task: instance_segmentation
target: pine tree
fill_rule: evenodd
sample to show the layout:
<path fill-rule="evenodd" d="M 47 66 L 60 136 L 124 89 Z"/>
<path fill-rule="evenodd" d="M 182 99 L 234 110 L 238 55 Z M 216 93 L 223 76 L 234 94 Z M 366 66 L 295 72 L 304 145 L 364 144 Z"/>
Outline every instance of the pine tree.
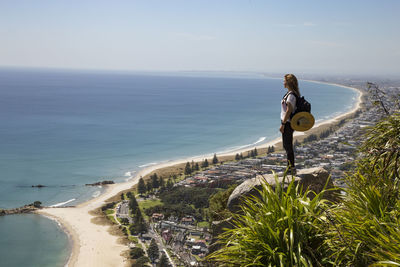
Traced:
<path fill-rule="evenodd" d="M 135 197 L 136 196 L 132 196 L 129 203 L 129 207 L 133 214 L 136 213 L 136 209 L 137 211 L 139 206 L 137 201 Z"/>
<path fill-rule="evenodd" d="M 240 155 L 237 153 L 235 157 L 235 160 L 238 160 L 236 161 L 240 160 Z"/>
<path fill-rule="evenodd" d="M 258 152 L 256 147 L 254 150 L 254 155 L 255 157 L 258 156 Z"/>
<path fill-rule="evenodd" d="M 271 151 L 272 153 L 276 151 L 275 150 L 274 146 L 271 146 Z"/>
<path fill-rule="evenodd" d="M 156 173 L 154 173 L 151 177 L 152 187 L 155 189 L 159 187 L 159 182 L 158 177 Z"/>
<path fill-rule="evenodd" d="M 250 152 L 250 157 L 253 158 L 254 156 L 254 151 L 252 149 Z"/>
<path fill-rule="evenodd" d="M 154 239 L 152 239 L 149 247 L 147 251 L 147 253 L 150 259 L 153 263 L 158 259 L 159 255 L 159 249 Z"/>
<path fill-rule="evenodd" d="M 159 185 L 161 188 L 165 187 L 165 182 L 163 178 L 163 177 L 160 176 L 159 179 Z"/>
<path fill-rule="evenodd" d="M 174 184 L 171 178 L 169 178 L 167 182 L 167 185 L 166 185 L 168 189 L 171 189 L 172 188 Z"/>
<path fill-rule="evenodd" d="M 161 257 L 159 263 L 158 262 L 157 267 L 170 267 L 169 261 L 165 253 L 163 252 L 161 255 Z"/>
<path fill-rule="evenodd" d="M 151 192 L 153 188 L 152 185 L 152 183 L 149 179 L 146 184 L 147 190 L 147 192 Z"/>
<path fill-rule="evenodd" d="M 244 158 L 242 153 L 240 153 L 240 159 L 243 159 Z"/>
<path fill-rule="evenodd" d="M 205 168 L 207 168 L 209 165 L 208 161 L 206 158 L 202 164 L 202 167 Z"/>
<path fill-rule="evenodd" d="M 186 175 L 190 175 L 192 171 L 191 167 L 189 162 L 187 162 L 185 167 L 184 174 Z"/>
<path fill-rule="evenodd" d="M 200 170 L 198 162 L 196 162 L 195 165 L 195 171 L 199 171 Z"/>
<path fill-rule="evenodd" d="M 215 153 L 212 161 L 213 164 L 217 164 L 218 163 L 218 159 L 216 155 Z"/>
<path fill-rule="evenodd" d="M 139 179 L 138 186 L 138 193 L 141 195 L 146 193 L 147 189 L 144 181 L 142 177 Z"/>

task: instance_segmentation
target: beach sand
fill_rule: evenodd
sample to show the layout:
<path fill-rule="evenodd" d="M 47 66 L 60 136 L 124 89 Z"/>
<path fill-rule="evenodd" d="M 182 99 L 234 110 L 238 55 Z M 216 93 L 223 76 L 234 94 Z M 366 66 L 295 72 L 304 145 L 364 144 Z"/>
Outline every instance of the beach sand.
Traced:
<path fill-rule="evenodd" d="M 93 266 L 99 267 L 104 266 L 128 266 L 128 261 L 122 254 L 129 249 L 120 242 L 119 237 L 110 233 L 110 225 L 104 225 L 93 223 L 94 216 L 92 211 L 99 208 L 112 198 L 116 196 L 119 198 L 120 193 L 129 189 L 136 184 L 141 176 L 145 177 L 157 170 L 164 177 L 168 177 L 163 174 L 178 170 L 183 170 L 185 164 L 192 161 L 199 162 L 207 158 L 211 159 L 213 154 L 189 158 L 168 162 L 148 167 L 136 173 L 135 177 L 128 181 L 123 183 L 108 185 L 106 191 L 99 196 L 81 204 L 75 207 L 47 208 L 38 211 L 38 213 L 56 219 L 68 234 L 72 243 L 72 253 L 67 265 L 70 266 L 86 267 Z M 318 134 L 337 124 L 342 120 L 350 117 L 361 107 L 362 101 L 362 92 L 354 88 L 346 87 L 360 92 L 357 102 L 353 109 L 343 114 L 329 120 L 321 122 L 305 133 L 295 132 L 295 137 L 300 141 L 310 134 Z M 256 147 L 260 154 L 264 152 L 268 146 L 275 146 L 278 150 L 281 146 L 281 137 L 260 146 L 248 147 L 247 148 L 223 154 L 218 154 L 218 158 L 222 161 L 233 160 L 237 153 L 246 152 Z M 347 87 L 341 85 L 335 84 L 337 86 Z"/>

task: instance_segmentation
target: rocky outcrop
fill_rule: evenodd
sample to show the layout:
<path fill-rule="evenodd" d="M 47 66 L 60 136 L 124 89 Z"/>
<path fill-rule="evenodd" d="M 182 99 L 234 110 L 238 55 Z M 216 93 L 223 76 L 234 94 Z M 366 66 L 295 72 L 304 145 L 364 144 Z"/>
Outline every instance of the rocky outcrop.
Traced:
<path fill-rule="evenodd" d="M 247 180 L 238 186 L 232 193 L 229 198 L 228 202 L 227 207 L 231 212 L 235 213 L 239 211 L 241 202 L 243 198 L 251 195 L 255 196 L 259 195 L 258 191 L 261 187 L 262 181 L 267 181 L 273 188 L 276 183 L 274 174 L 269 174 L 267 175 L 260 175 L 254 178 Z M 299 170 L 297 174 L 294 178 L 296 183 L 298 183 L 303 186 L 304 189 L 308 188 L 317 193 L 321 192 L 328 180 L 329 174 L 326 170 L 321 167 Z M 291 176 L 287 176 L 285 181 L 285 185 L 288 186 L 288 180 L 293 178 Z M 333 187 L 333 184 L 331 180 L 329 180 L 327 188 Z M 330 194 L 326 194 L 326 198 L 331 199 L 334 197 Z M 283 177 L 278 177 L 278 181 L 282 183 Z"/>
<path fill-rule="evenodd" d="M 41 188 L 46 187 L 47 187 L 47 186 L 40 184 L 36 185 L 32 185 L 31 187 Z"/>
<path fill-rule="evenodd" d="M 114 181 L 109 181 L 105 180 L 105 181 L 98 182 L 90 184 L 84 184 L 87 186 L 101 186 L 103 185 L 114 184 Z"/>
<path fill-rule="evenodd" d="M 31 213 L 40 208 L 34 206 L 33 204 L 29 204 L 22 207 L 12 209 L 8 209 L 0 210 L 0 216 L 5 215 L 20 214 L 27 213 Z"/>
<path fill-rule="evenodd" d="M 254 178 L 247 180 L 234 189 L 228 200 L 227 209 L 233 213 L 237 213 L 240 212 L 240 206 L 243 199 L 248 196 L 259 196 L 258 190 L 261 189 L 262 183 L 264 181 L 268 182 L 273 188 L 276 184 L 275 176 L 272 173 L 267 175 L 260 175 Z M 308 188 L 317 193 L 321 192 L 325 185 L 327 184 L 327 188 L 332 188 L 333 184 L 331 180 L 328 180 L 329 174 L 326 170 L 321 167 L 315 167 L 317 168 L 312 168 L 300 170 L 294 178 L 296 183 L 302 185 L 304 189 Z M 209 253 L 210 253 L 219 249 L 221 245 L 217 242 L 218 238 L 218 235 L 228 228 L 232 228 L 232 217 L 222 221 L 214 221 L 212 224 L 212 240 L 209 249 Z M 324 197 L 333 201 L 335 196 L 331 193 L 325 193 Z M 293 176 L 286 176 L 284 188 L 286 187 Z M 278 181 L 282 184 L 283 176 L 278 177 Z"/>

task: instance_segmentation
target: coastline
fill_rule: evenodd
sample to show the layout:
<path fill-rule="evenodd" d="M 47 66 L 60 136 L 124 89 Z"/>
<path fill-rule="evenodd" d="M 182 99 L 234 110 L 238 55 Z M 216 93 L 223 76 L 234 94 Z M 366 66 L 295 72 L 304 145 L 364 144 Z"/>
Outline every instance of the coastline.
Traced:
<path fill-rule="evenodd" d="M 44 208 L 36 213 L 53 218 L 60 224 L 70 239 L 72 245 L 70 257 L 66 266 L 123 266 L 127 264 L 127 261 L 121 254 L 128 249 L 125 245 L 118 244 L 118 236 L 113 235 L 108 232 L 110 226 L 97 224 L 93 222 L 94 217 L 90 212 L 104 205 L 108 199 L 117 196 L 123 191 L 128 190 L 137 183 L 140 177 L 148 175 L 157 170 L 168 168 L 175 168 L 189 161 L 201 161 L 205 158 L 211 158 L 213 154 L 197 156 L 183 159 L 165 162 L 147 167 L 137 172 L 133 178 L 125 182 L 106 186 L 106 190 L 101 195 L 80 204 L 75 207 L 62 207 Z M 352 109 L 333 118 L 319 122 L 310 130 L 306 133 L 296 132 L 294 137 L 300 141 L 311 134 L 321 132 L 337 124 L 342 120 L 350 117 L 361 108 L 362 102 L 363 92 L 359 89 L 338 84 L 313 81 L 312 82 L 328 84 L 347 88 L 359 92 L 358 97 L 355 104 Z M 224 161 L 233 159 L 236 153 L 244 153 L 257 147 L 257 149 L 265 149 L 269 146 L 281 147 L 281 137 L 260 145 L 248 146 L 240 149 L 218 154 L 219 158 Z"/>

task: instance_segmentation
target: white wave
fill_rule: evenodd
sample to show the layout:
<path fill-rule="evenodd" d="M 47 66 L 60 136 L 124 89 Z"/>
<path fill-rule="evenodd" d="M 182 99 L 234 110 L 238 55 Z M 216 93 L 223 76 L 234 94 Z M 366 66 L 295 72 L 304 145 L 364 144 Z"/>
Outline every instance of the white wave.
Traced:
<path fill-rule="evenodd" d="M 231 152 L 239 151 L 248 148 L 250 148 L 256 145 L 265 141 L 267 137 L 260 137 L 256 142 L 249 144 L 238 146 L 228 148 L 222 151 L 217 152 L 216 154 L 223 154 Z"/>
<path fill-rule="evenodd" d="M 131 176 L 131 172 L 129 171 L 125 173 L 124 176 L 128 176 L 127 177 Z"/>
<path fill-rule="evenodd" d="M 97 191 L 93 193 L 92 196 L 93 198 L 94 196 L 94 198 L 99 196 L 101 192 L 99 191 Z"/>
<path fill-rule="evenodd" d="M 140 165 L 139 168 L 142 168 L 152 166 L 158 164 L 157 162 L 151 162 L 153 163 L 143 164 L 145 165 Z"/>
<path fill-rule="evenodd" d="M 265 137 L 260 137 L 262 138 L 258 138 L 260 139 L 258 140 L 254 143 L 252 144 L 254 145 L 262 142 L 267 138 Z"/>
<path fill-rule="evenodd" d="M 55 204 L 50 206 L 51 207 L 58 207 L 66 204 L 76 200 L 74 197 L 73 199 L 71 199 L 67 201 Z"/>

